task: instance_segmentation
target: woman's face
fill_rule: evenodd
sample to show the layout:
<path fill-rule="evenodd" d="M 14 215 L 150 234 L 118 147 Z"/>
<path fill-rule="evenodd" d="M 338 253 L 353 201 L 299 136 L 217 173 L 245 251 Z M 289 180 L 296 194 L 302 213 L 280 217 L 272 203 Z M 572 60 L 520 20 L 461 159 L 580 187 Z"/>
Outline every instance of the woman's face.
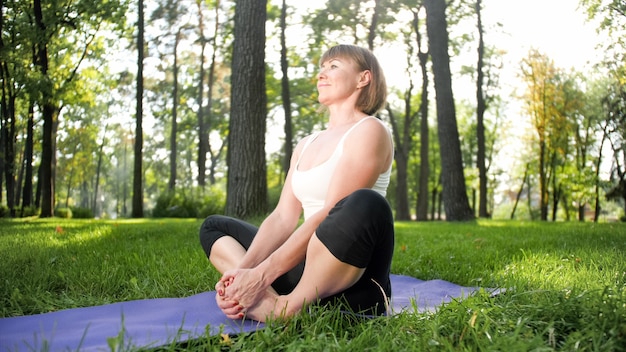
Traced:
<path fill-rule="evenodd" d="M 362 71 L 361 73 L 351 59 L 336 57 L 338 58 L 332 58 L 322 63 L 320 69 L 317 86 L 318 92 L 318 101 L 323 105 L 328 106 L 334 103 L 342 102 L 352 97 L 358 97 L 360 85 L 362 87 Z"/>

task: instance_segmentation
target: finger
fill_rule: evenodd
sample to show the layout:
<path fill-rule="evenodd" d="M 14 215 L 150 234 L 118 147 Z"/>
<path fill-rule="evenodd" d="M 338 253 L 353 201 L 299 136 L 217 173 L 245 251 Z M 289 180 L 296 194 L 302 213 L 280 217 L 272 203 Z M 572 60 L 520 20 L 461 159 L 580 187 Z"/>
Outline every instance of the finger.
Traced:
<path fill-rule="evenodd" d="M 243 314 L 245 310 L 244 309 L 241 305 L 231 302 L 229 302 L 219 306 L 223 313 L 228 317 L 232 319 L 235 319 L 238 315 Z"/>
<path fill-rule="evenodd" d="M 236 305 L 230 308 L 222 309 L 222 312 L 227 316 L 235 316 L 241 313 L 244 313 L 244 308 L 238 305 Z"/>
<path fill-rule="evenodd" d="M 234 320 L 241 320 L 245 318 L 245 314 L 243 313 L 237 313 L 239 314 L 231 315 L 227 315 L 228 318 Z"/>
<path fill-rule="evenodd" d="M 244 310 L 243 306 L 241 305 L 236 301 L 216 296 L 216 302 L 218 306 L 222 311 L 230 313 L 235 313 L 240 312 Z"/>
<path fill-rule="evenodd" d="M 226 272 L 225 272 L 220 279 L 220 281 L 224 283 L 228 281 L 232 281 L 234 279 L 235 273 L 236 272 L 230 271 Z"/>
<path fill-rule="evenodd" d="M 224 284 L 220 281 L 218 281 L 215 285 L 215 289 L 217 292 L 219 296 L 224 296 L 225 292 L 225 288 Z"/>

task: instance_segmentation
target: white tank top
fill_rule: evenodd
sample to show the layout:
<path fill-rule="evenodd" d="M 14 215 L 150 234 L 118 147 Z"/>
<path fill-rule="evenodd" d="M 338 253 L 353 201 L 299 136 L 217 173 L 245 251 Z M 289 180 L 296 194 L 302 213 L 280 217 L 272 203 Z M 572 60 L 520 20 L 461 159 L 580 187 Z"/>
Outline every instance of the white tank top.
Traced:
<path fill-rule="evenodd" d="M 359 121 L 346 132 L 342 137 L 333 153 L 328 160 L 317 166 L 305 171 L 298 171 L 299 162 L 302 156 L 311 142 L 317 138 L 319 132 L 312 134 L 303 147 L 300 157 L 296 163 L 292 178 L 292 188 L 295 196 L 302 204 L 304 212 L 304 218 L 306 219 L 311 215 L 318 211 L 323 207 L 332 176 L 337 166 L 343 151 L 343 144 L 346 137 L 350 132 L 364 120 L 376 117 L 368 117 Z M 372 189 L 385 197 L 387 187 L 389 183 L 392 168 L 391 163 L 389 167 L 384 173 L 380 174 Z"/>

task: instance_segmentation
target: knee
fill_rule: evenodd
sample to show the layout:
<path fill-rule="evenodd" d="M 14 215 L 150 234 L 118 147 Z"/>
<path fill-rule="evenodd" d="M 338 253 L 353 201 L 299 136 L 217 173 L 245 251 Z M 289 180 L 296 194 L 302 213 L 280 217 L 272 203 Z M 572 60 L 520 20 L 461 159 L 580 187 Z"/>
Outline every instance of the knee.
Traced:
<path fill-rule="evenodd" d="M 218 229 L 218 224 L 223 220 L 224 216 L 220 215 L 210 215 L 205 219 L 200 228 L 199 235 L 199 239 L 202 246 L 209 254 L 212 246 L 217 239 L 223 235 Z"/>
<path fill-rule="evenodd" d="M 391 216 L 391 209 L 388 202 L 382 195 L 375 191 L 370 189 L 359 189 L 348 196 L 347 201 L 349 205 L 348 206 L 356 210 L 360 210 L 361 215 L 366 218 Z"/>

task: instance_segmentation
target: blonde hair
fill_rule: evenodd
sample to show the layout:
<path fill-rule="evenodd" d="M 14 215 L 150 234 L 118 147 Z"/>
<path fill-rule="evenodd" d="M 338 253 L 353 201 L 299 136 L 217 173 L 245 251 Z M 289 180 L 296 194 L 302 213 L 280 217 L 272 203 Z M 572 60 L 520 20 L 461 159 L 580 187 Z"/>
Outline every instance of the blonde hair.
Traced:
<path fill-rule="evenodd" d="M 345 44 L 340 44 L 329 49 L 324 53 L 320 59 L 320 63 L 323 63 L 334 58 L 346 58 L 352 60 L 356 65 L 359 71 L 370 70 L 371 76 L 370 83 L 362 89 L 356 104 L 356 108 L 369 115 L 374 115 L 385 106 L 387 94 L 387 88 L 384 74 L 376 58 L 370 50 L 358 46 Z"/>

